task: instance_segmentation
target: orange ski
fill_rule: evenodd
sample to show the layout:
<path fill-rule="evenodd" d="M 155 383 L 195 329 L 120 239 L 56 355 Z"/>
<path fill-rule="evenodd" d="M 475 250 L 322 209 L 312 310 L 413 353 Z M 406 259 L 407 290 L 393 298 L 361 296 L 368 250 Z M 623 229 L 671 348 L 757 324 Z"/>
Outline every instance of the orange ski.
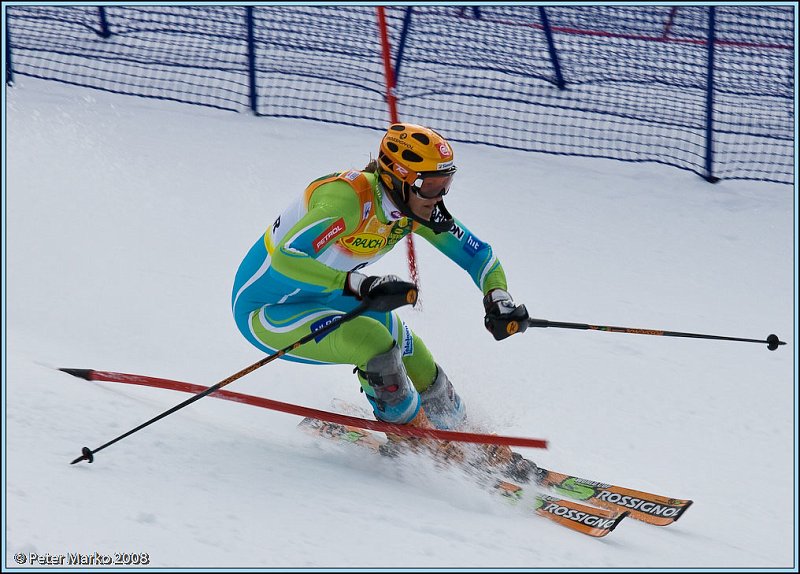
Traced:
<path fill-rule="evenodd" d="M 563 500 L 552 496 L 535 493 L 530 494 L 521 486 L 501 480 L 494 484 L 495 491 L 515 503 L 533 500 L 532 509 L 536 514 L 580 533 L 595 537 L 602 537 L 611 532 L 629 512 L 617 511 L 592 507 L 578 502 Z M 380 446 L 385 442 L 379 434 L 365 429 L 327 422 L 312 418 L 305 418 L 297 426 L 309 434 L 341 442 L 349 443 L 364 447 L 374 452 L 380 452 Z"/>
<path fill-rule="evenodd" d="M 630 512 L 630 517 L 653 525 L 664 526 L 671 524 L 678 520 L 694 501 L 690 500 L 672 498 L 581 478 L 545 469 L 539 467 L 539 474 L 537 481 L 540 485 L 549 487 L 560 495 L 612 510 Z"/>
<path fill-rule="evenodd" d="M 536 493 L 535 498 L 534 510 L 536 514 L 583 534 L 594 537 L 603 537 L 610 533 L 628 515 L 627 511 L 620 512 L 600 508 L 596 508 L 576 502 L 565 500 L 544 494 Z M 496 487 L 503 495 L 519 500 L 524 498 L 525 494 L 523 488 L 512 483 L 500 481 Z"/>

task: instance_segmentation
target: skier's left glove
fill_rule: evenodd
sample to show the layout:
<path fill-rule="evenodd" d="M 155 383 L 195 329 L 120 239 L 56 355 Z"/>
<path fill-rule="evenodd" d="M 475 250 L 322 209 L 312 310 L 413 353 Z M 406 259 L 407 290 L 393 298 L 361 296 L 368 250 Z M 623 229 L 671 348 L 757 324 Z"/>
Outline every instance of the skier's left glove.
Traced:
<path fill-rule="evenodd" d="M 524 305 L 517 306 L 509 293 L 501 289 L 494 289 L 484 296 L 483 302 L 486 313 L 484 320 L 485 327 L 498 341 L 506 338 L 518 332 L 524 332 L 528 325 L 529 315 Z"/>
<path fill-rule="evenodd" d="M 417 290 L 415 284 L 400 280 L 396 275 L 374 276 L 366 276 L 357 272 L 349 272 L 345 281 L 344 294 L 352 296 L 366 303 L 370 309 L 380 311 L 390 311 L 406 304 L 415 305 L 417 298 Z"/>

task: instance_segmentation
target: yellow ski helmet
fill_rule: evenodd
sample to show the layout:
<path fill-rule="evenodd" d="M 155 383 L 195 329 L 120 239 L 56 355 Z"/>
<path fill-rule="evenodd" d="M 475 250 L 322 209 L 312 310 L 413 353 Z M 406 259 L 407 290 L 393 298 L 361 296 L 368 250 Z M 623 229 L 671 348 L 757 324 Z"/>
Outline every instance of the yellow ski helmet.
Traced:
<path fill-rule="evenodd" d="M 447 193 L 456 170 L 453 148 L 446 139 L 432 129 L 410 123 L 397 123 L 390 125 L 381 141 L 378 159 L 378 175 L 390 196 L 402 213 L 439 233 L 450 230 L 453 223 L 452 217 L 446 209 L 442 199 L 437 204 L 429 221 L 414 215 L 407 203 L 410 192 L 426 199 L 441 198 Z"/>

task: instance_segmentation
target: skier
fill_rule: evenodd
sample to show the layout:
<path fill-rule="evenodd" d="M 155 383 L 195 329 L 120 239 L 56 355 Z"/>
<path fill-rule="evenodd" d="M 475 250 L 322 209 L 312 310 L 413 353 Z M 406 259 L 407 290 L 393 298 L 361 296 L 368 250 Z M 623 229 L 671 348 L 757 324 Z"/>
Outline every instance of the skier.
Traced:
<path fill-rule="evenodd" d="M 456 171 L 453 148 L 441 135 L 429 128 L 407 123 L 391 124 L 382 139 L 377 161 L 373 159 L 363 170 L 349 170 L 319 177 L 278 217 L 247 253 L 236 274 L 232 295 L 232 309 L 237 326 L 246 339 L 261 351 L 271 354 L 375 297 L 401 279 L 394 275 L 368 276 L 360 270 L 381 258 L 411 232 L 420 235 L 467 272 L 483 294 L 486 327 L 498 341 L 509 336 L 529 317 L 524 305 L 516 305 L 507 290 L 506 276 L 490 245 L 478 239 L 464 224 L 452 217 L 443 203 Z M 436 363 L 426 345 L 395 312 L 368 311 L 319 338 L 284 355 L 283 359 L 312 364 L 353 364 L 362 388 L 378 420 L 427 428 L 462 429 L 465 422 L 466 408 L 442 367 Z M 486 446 L 486 456 L 491 463 L 510 467 L 512 476 L 523 459 L 506 448 Z M 439 443 L 446 456 L 464 454 L 445 443 Z"/>

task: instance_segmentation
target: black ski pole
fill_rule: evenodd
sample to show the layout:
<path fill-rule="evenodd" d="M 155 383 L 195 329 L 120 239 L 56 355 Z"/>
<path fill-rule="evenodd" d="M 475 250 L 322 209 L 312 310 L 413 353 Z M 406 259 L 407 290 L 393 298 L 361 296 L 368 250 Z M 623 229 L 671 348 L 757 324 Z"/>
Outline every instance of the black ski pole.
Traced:
<path fill-rule="evenodd" d="M 589 330 L 658 336 L 679 337 L 733 341 L 767 344 L 767 348 L 772 351 L 776 350 L 780 345 L 787 344 L 779 339 L 777 335 L 771 334 L 764 340 L 711 335 L 660 330 L 610 326 L 563 322 L 559 322 L 530 318 L 527 321 L 527 327 L 554 328 Z"/>
<path fill-rule="evenodd" d="M 307 342 L 333 330 L 345 322 L 357 317 L 369 309 L 388 311 L 406 304 L 415 305 L 417 298 L 417 289 L 412 283 L 402 283 L 395 287 L 391 287 L 397 292 L 385 294 L 382 300 L 366 301 L 351 311 L 330 322 L 321 328 L 311 332 L 295 342 L 271 355 L 267 356 L 221 381 L 205 390 L 106 443 L 94 449 L 83 447 L 81 456 L 73 460 L 70 464 L 75 464 L 83 460 L 93 463 L 94 454 L 169 415 L 216 391 L 259 368 L 292 351 Z M 69 373 L 80 371 L 80 369 L 60 369 Z"/>

